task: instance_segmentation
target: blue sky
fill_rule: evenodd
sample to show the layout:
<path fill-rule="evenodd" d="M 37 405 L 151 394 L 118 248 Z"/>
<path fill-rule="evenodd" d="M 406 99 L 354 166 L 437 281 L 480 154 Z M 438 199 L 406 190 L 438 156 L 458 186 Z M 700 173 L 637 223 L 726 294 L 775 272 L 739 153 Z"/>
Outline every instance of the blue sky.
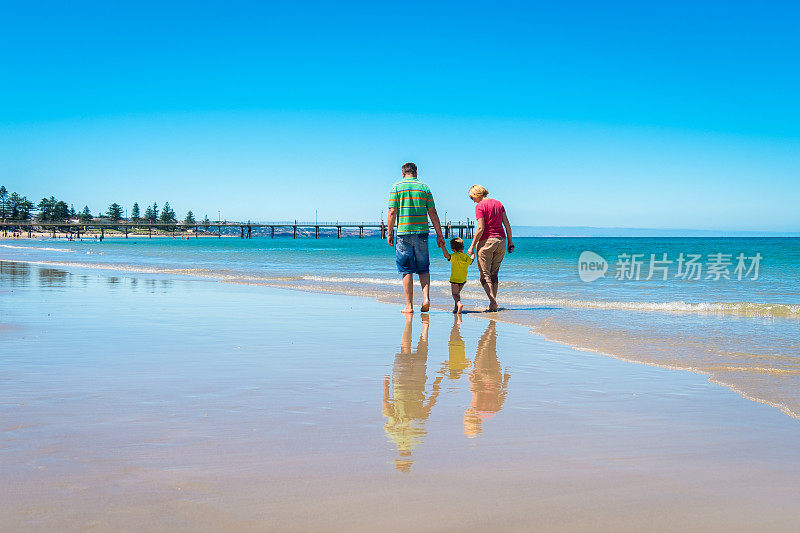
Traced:
<path fill-rule="evenodd" d="M 181 216 L 188 208 L 201 216 L 259 220 L 314 219 L 370 220 L 379 217 L 402 162 L 415 160 L 449 220 L 473 215 L 467 187 L 480 182 L 506 204 L 514 224 L 800 231 L 800 75 L 798 9 L 790 3 L 686 2 L 555 2 L 551 4 L 451 2 L 356 3 L 268 2 L 129 3 L 6 3 L 0 25 L 0 183 L 32 198 L 53 195 L 97 212 L 115 200 L 124 205 L 169 202 Z"/>

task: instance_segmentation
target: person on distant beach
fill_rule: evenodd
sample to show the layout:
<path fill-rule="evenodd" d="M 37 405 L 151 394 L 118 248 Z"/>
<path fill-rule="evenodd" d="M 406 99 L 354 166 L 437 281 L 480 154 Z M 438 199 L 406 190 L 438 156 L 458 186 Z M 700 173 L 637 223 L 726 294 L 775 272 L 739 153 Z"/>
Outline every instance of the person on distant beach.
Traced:
<path fill-rule="evenodd" d="M 474 256 L 463 253 L 464 245 L 462 238 L 452 238 L 450 242 L 452 254 L 448 253 L 446 248 L 442 248 L 443 255 L 451 264 L 451 273 L 450 277 L 451 291 L 455 306 L 452 313 L 462 314 L 463 306 L 460 296 L 461 291 L 467 280 L 468 268 L 473 262 Z"/>
<path fill-rule="evenodd" d="M 423 294 L 421 312 L 429 312 L 430 304 L 429 294 L 430 282 L 428 241 L 429 233 L 428 219 L 429 217 L 436 233 L 437 244 L 441 249 L 445 245 L 438 215 L 435 206 L 433 196 L 428 186 L 420 181 L 417 176 L 417 166 L 413 163 L 407 163 L 402 166 L 402 180 L 394 184 L 389 195 L 387 229 L 387 242 L 396 249 L 396 262 L 398 270 L 401 274 L 406 304 L 403 313 L 413 313 L 413 273 L 418 275 Z M 397 243 L 393 242 L 395 222 L 397 222 Z"/>
<path fill-rule="evenodd" d="M 481 283 L 489 299 L 489 306 L 487 311 L 498 311 L 498 305 L 496 300 L 499 282 L 499 270 L 507 248 L 509 253 L 513 253 L 515 247 L 512 241 L 512 231 L 503 204 L 497 200 L 488 198 L 489 191 L 481 185 L 473 185 L 469 190 L 468 196 L 477 204 L 475 209 L 476 223 L 476 230 L 468 252 L 471 257 L 476 250 Z"/>

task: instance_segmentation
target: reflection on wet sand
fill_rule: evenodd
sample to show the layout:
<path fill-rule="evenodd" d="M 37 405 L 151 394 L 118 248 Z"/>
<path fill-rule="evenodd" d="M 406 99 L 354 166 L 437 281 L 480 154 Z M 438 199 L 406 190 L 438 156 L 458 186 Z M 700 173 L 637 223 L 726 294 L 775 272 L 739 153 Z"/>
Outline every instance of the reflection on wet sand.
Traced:
<path fill-rule="evenodd" d="M 445 378 L 457 383 L 463 378 L 466 371 L 471 368 L 468 376 L 471 401 L 463 415 L 463 432 L 469 439 L 478 436 L 483 430 L 483 423 L 494 416 L 501 410 L 507 395 L 510 372 L 503 370 L 498 358 L 496 322 L 491 320 L 477 343 L 476 355 L 472 363 L 466 356 L 466 345 L 461 333 L 462 316 L 455 316 L 448 343 L 448 360 L 442 362 L 438 375 L 429 386 L 427 373 L 429 318 L 423 314 L 421 325 L 422 329 L 416 347 L 412 350 L 413 316 L 407 316 L 400 344 L 400 351 L 396 355 L 391 377 L 386 375 L 383 384 L 383 415 L 386 419 L 384 429 L 389 440 L 397 446 L 399 456 L 395 460 L 396 469 L 405 472 L 409 471 L 413 462 L 412 451 L 422 443 L 427 433 L 426 424 L 433 408 L 439 398 L 441 383 Z M 447 388 L 448 393 L 458 392 L 457 388 Z"/>
<path fill-rule="evenodd" d="M 399 456 L 395 461 L 395 467 L 401 471 L 409 471 L 413 462 L 412 450 L 420 444 L 426 433 L 425 424 L 439 395 L 442 376 L 437 376 L 433 383 L 429 395 L 427 391 L 427 379 L 428 335 L 429 321 L 428 316 L 422 315 L 422 329 L 416 348 L 412 351 L 412 327 L 413 317 L 409 315 L 406 320 L 399 351 L 396 355 L 391 378 L 386 376 L 383 383 L 383 414 L 387 419 L 384 428 L 388 437 L 397 447 Z"/>
<path fill-rule="evenodd" d="M 491 320 L 478 343 L 473 369 L 469 377 L 472 399 L 471 404 L 464 414 L 464 434 L 471 439 L 481 433 L 483 422 L 491 418 L 500 411 L 507 395 L 508 384 L 510 377 L 508 371 L 503 372 L 498 358 L 496 346 L 497 341 L 496 322 Z"/>
<path fill-rule="evenodd" d="M 454 323 L 451 329 L 450 338 L 448 342 L 448 362 L 442 364 L 442 371 L 450 380 L 457 380 L 461 378 L 464 371 L 471 365 L 470 361 L 466 357 L 466 349 L 464 340 L 460 332 L 460 326 L 462 322 L 462 316 L 458 314 L 454 316 Z"/>
<path fill-rule="evenodd" d="M 69 273 L 63 270 L 52 268 L 39 267 L 38 272 L 40 286 L 45 287 L 65 287 Z"/>
<path fill-rule="evenodd" d="M 11 286 L 25 286 L 29 284 L 30 278 L 30 266 L 26 263 L 21 263 L 5 261 L 0 261 L 0 281 Z"/>
<path fill-rule="evenodd" d="M 33 269 L 30 263 L 11 261 L 0 261 L 0 282 L 6 286 L 19 287 L 28 286 L 38 278 L 38 286 L 45 288 L 61 288 L 77 284 L 83 287 L 88 287 L 90 277 L 86 275 L 76 275 L 58 268 L 40 266 Z M 161 279 L 144 279 L 144 284 L 148 292 L 155 294 L 169 292 L 173 286 L 173 280 L 165 278 Z M 117 276 L 105 276 L 105 282 L 110 287 L 120 287 L 127 279 L 131 287 L 135 289 L 139 281 L 137 277 L 125 278 Z"/>

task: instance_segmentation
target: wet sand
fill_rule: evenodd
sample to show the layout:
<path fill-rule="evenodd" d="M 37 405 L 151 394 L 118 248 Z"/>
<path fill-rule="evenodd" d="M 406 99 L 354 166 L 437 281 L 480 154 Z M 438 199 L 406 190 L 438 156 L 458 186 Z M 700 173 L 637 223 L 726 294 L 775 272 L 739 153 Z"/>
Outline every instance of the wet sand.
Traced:
<path fill-rule="evenodd" d="M 119 275 L 85 269 L 66 270 L 19 264 L 1 272 L 0 328 L 0 479 L 4 488 L 0 520 L 8 530 L 369 530 L 518 529 L 565 530 L 795 530 L 800 522 L 796 500 L 800 490 L 800 423 L 770 407 L 750 401 L 697 375 L 632 364 L 548 342 L 524 328 L 466 315 L 461 323 L 441 310 L 406 320 L 395 307 L 367 299 L 154 275 Z"/>

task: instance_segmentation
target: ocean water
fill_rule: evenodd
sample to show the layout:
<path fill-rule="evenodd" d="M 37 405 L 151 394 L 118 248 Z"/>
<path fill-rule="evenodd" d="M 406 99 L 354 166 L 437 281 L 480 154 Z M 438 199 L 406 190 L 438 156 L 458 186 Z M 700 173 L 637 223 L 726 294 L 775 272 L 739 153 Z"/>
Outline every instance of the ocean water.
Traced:
<path fill-rule="evenodd" d="M 800 419 L 800 238 L 517 238 L 515 254 L 507 255 L 502 267 L 499 300 L 504 309 L 496 318 L 527 325 L 550 340 L 629 361 L 709 374 L 710 379 L 756 401 L 767 403 L 794 417 Z M 376 298 L 396 298 L 400 292 L 400 279 L 395 269 L 393 249 L 377 238 L 282 238 L 120 239 L 66 241 L 62 239 L 7 241 L 0 242 L 0 267 L 9 275 L 23 263 L 70 268 L 99 268 L 119 272 L 143 273 L 162 278 L 177 276 L 199 277 L 233 283 L 272 285 L 305 290 L 331 291 Z M 432 303 L 444 307 L 452 304 L 449 294 L 449 265 L 431 243 Z M 608 272 L 592 282 L 581 281 L 578 258 L 587 250 L 606 260 Z M 466 305 L 477 308 L 486 304 L 474 265 L 463 293 Z M 686 265 L 694 257 L 694 271 Z"/>

